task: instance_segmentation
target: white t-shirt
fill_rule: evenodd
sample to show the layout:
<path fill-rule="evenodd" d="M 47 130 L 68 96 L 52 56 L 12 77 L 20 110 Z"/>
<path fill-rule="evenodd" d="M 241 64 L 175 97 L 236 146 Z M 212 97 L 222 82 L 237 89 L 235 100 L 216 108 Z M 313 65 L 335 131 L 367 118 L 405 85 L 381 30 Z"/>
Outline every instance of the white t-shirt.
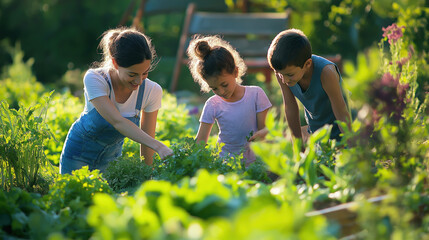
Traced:
<path fill-rule="evenodd" d="M 210 124 L 213 124 L 216 119 L 219 129 L 218 142 L 226 143 L 225 144 L 222 149 L 221 156 L 224 156 L 228 153 L 238 154 L 244 147 L 243 157 L 246 158 L 247 163 L 253 162 L 256 158 L 249 148 L 249 144 L 246 137 L 249 137 L 250 133 L 257 131 L 257 113 L 264 111 L 272 106 L 264 91 L 259 86 L 245 86 L 245 92 L 243 97 L 239 100 L 235 102 L 228 102 L 216 95 L 213 96 L 206 101 L 202 114 L 199 121 Z"/>
<path fill-rule="evenodd" d="M 110 98 L 117 108 L 123 117 L 131 117 L 136 115 L 136 110 L 135 110 L 138 93 L 140 86 L 137 90 L 133 91 L 127 101 L 123 103 L 117 103 L 115 100 L 115 95 L 113 90 L 113 86 L 110 91 L 109 85 L 103 76 L 99 71 L 102 71 L 106 75 L 112 87 L 112 84 L 108 69 L 100 68 L 98 69 L 89 69 L 86 73 L 83 80 L 84 84 L 85 107 L 83 113 L 86 113 L 90 111 L 94 108 L 93 104 L 90 101 L 95 98 L 102 96 L 109 96 L 110 93 Z M 152 112 L 160 109 L 161 105 L 162 93 L 162 89 L 159 84 L 150 80 L 147 77 L 144 81 L 145 87 L 144 93 L 142 101 L 142 110 L 146 112 Z"/>

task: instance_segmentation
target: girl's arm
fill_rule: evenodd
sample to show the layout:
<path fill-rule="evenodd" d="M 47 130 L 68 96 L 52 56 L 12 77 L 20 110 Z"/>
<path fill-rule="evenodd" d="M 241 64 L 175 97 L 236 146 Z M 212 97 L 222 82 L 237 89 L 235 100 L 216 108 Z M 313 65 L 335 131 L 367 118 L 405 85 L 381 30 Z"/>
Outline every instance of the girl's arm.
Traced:
<path fill-rule="evenodd" d="M 213 124 L 212 124 L 201 122 L 199 128 L 196 138 L 196 142 L 198 143 L 202 141 L 205 143 L 207 143 L 209 137 Z"/>
<path fill-rule="evenodd" d="M 123 135 L 156 151 L 160 156 L 162 160 L 173 153 L 173 151 L 162 143 L 156 140 L 150 136 L 137 126 L 129 120 L 121 116 L 119 112 L 116 108 L 111 100 L 106 96 L 101 96 L 91 100 L 98 113 L 117 130 Z"/>
<path fill-rule="evenodd" d="M 282 83 L 282 81 L 280 77 L 276 74 L 276 77 L 279 84 L 281 88 L 286 117 L 286 119 L 294 137 L 296 138 L 300 138 L 302 139 L 301 129 L 299 117 L 299 109 L 295 97 L 287 85 Z"/>
<path fill-rule="evenodd" d="M 140 122 L 140 126 L 143 131 L 153 138 L 155 137 L 155 131 L 156 127 L 158 110 L 157 110 L 153 112 L 146 112 L 142 111 L 142 118 Z M 144 160 L 147 165 L 152 165 L 153 161 L 153 158 L 154 150 L 148 147 L 143 144 L 141 144 L 140 149 L 140 155 L 144 157 Z"/>
<path fill-rule="evenodd" d="M 321 80 L 322 86 L 328 96 L 330 100 L 333 112 L 337 120 L 348 123 L 347 124 L 350 129 L 351 124 L 351 117 L 344 99 L 339 81 L 339 76 L 334 65 L 327 65 L 322 69 Z M 345 131 L 340 127 L 341 132 Z"/>
<path fill-rule="evenodd" d="M 248 141 L 250 142 L 252 141 L 264 139 L 268 132 L 268 131 L 265 126 L 265 122 L 267 114 L 269 109 L 267 109 L 265 110 L 257 113 L 257 125 L 258 131 L 253 134 L 249 139 Z"/>

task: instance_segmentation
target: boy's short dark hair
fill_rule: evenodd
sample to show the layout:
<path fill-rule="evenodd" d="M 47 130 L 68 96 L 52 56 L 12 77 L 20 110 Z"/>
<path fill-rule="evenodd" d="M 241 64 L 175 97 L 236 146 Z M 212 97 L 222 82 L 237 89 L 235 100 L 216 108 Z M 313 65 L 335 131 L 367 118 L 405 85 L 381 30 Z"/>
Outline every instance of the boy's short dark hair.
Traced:
<path fill-rule="evenodd" d="M 268 51 L 267 59 L 269 63 L 271 68 L 278 71 L 282 70 L 288 66 L 292 66 L 303 67 L 305 62 L 311 57 L 312 53 L 311 45 L 308 39 L 304 33 L 300 30 L 296 29 L 289 29 L 279 33 L 273 40 Z"/>

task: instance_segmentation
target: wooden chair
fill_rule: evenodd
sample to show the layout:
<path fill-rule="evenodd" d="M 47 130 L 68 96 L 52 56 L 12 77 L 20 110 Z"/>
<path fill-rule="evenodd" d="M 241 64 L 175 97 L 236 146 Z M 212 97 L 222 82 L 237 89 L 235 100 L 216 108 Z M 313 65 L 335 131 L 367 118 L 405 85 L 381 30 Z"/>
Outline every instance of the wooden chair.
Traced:
<path fill-rule="evenodd" d="M 276 34 L 288 28 L 289 24 L 289 10 L 282 13 L 240 13 L 210 12 L 197 11 L 195 3 L 190 3 L 187 8 L 182 32 L 176 57 L 176 63 L 174 67 L 172 79 L 170 87 L 170 92 L 174 92 L 176 89 L 182 66 L 187 64 L 186 50 L 190 40 L 194 34 L 209 35 L 220 35 L 234 47 L 236 48 L 245 62 L 248 68 L 248 72 L 263 72 L 268 84 L 271 80 L 271 70 L 267 61 L 266 57 L 268 49 L 273 38 Z"/>
<path fill-rule="evenodd" d="M 144 31 L 143 26 L 142 20 L 144 16 L 147 16 L 163 14 L 180 13 L 184 13 L 187 7 L 191 2 L 197 4 L 199 9 L 206 11 L 222 12 L 227 11 L 227 6 L 223 0 L 209 0 L 211 1 L 203 0 L 131 0 L 118 25 L 121 26 L 125 26 L 134 10 L 136 10 L 132 22 L 132 26 Z"/>

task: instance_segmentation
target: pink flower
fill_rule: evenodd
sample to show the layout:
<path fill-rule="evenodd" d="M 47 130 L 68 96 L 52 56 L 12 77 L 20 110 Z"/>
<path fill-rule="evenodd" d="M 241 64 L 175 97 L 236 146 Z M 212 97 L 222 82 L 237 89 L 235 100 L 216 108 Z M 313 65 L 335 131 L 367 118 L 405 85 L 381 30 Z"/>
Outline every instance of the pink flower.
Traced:
<path fill-rule="evenodd" d="M 398 27 L 396 23 L 393 23 L 393 24 L 389 26 L 386 28 L 383 27 L 382 29 L 384 33 L 383 32 L 383 37 L 388 38 L 388 40 L 389 44 L 393 44 L 397 42 L 403 35 L 402 30 L 404 28 L 403 26 L 399 27 Z"/>

